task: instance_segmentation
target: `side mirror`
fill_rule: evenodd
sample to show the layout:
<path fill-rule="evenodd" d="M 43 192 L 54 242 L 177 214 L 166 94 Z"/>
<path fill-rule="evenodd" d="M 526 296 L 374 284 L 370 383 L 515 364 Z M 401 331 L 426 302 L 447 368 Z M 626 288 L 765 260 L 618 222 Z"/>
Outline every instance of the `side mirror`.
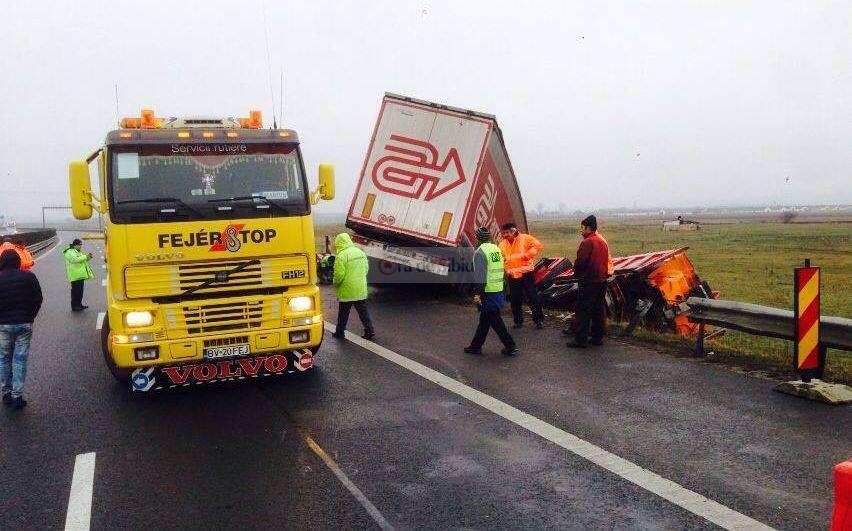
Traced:
<path fill-rule="evenodd" d="M 93 210 L 91 184 L 88 163 L 84 160 L 75 160 L 70 163 L 69 168 L 69 187 L 72 211 L 75 218 L 79 220 L 91 219 Z"/>
<path fill-rule="evenodd" d="M 319 196 L 324 200 L 332 200 L 335 196 L 335 189 L 334 168 L 332 164 L 324 163 L 319 165 Z"/>

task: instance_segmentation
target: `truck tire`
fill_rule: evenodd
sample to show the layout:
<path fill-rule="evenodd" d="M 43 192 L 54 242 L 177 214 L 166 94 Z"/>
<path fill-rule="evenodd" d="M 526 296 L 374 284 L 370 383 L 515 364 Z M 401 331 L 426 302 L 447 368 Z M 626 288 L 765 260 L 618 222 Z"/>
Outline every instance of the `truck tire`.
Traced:
<path fill-rule="evenodd" d="M 109 351 L 110 341 L 110 331 L 108 315 L 105 315 L 101 330 L 101 345 L 105 363 L 110 372 L 116 380 L 122 383 L 128 383 L 131 379 L 131 370 L 119 368 L 113 361 Z"/>

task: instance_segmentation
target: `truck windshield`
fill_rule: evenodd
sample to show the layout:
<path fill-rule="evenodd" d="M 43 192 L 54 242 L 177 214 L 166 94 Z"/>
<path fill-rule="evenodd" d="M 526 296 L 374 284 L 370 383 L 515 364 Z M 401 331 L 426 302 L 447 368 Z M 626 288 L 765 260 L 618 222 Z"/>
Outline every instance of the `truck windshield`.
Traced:
<path fill-rule="evenodd" d="M 223 219 L 302 215 L 309 213 L 308 197 L 297 144 L 209 144 L 130 145 L 112 146 L 110 152 L 109 186 L 111 201 L 111 220 L 120 223 L 136 223 L 199 219 Z"/>

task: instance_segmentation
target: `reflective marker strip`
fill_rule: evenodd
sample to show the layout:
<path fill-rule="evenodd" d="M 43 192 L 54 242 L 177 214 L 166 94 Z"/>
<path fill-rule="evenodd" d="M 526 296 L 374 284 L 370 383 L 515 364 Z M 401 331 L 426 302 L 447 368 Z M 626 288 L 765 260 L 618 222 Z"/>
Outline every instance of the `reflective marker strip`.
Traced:
<path fill-rule="evenodd" d="M 376 197 L 376 194 L 368 193 L 366 198 L 361 217 L 365 219 L 370 219 Z"/>
<path fill-rule="evenodd" d="M 432 382 L 581 457 L 588 460 L 654 494 L 725 529 L 734 530 L 773 530 L 766 525 L 639 466 L 584 440 L 445 375 L 372 342 L 346 331 L 346 338 L 369 351 Z M 336 330 L 336 325 L 325 321 L 326 331 Z"/>
<path fill-rule="evenodd" d="M 90 530 L 91 511 L 96 454 L 92 453 L 81 454 L 76 456 L 65 524 L 65 531 L 86 531 Z"/>
<path fill-rule="evenodd" d="M 446 237 L 453 217 L 453 214 L 449 212 L 444 212 L 443 214 L 438 233 L 439 237 L 444 238 Z"/>

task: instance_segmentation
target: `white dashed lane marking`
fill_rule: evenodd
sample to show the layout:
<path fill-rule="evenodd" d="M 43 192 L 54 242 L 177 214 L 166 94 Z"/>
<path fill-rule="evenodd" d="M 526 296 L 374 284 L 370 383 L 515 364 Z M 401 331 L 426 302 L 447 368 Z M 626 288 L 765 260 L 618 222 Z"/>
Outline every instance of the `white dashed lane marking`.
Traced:
<path fill-rule="evenodd" d="M 76 456 L 65 523 L 65 531 L 88 531 L 90 527 L 94 477 L 96 457 L 94 452 L 80 454 Z"/>
<path fill-rule="evenodd" d="M 447 376 L 426 366 L 346 331 L 346 338 L 369 351 L 434 383 L 573 453 L 644 489 L 725 529 L 732 530 L 772 530 L 772 528 L 732 509 L 656 474 L 591 443 Z M 325 321 L 326 330 L 330 332 L 336 330 L 336 325 Z"/>
<path fill-rule="evenodd" d="M 99 312 L 97 316 L 96 326 L 96 330 L 101 330 L 102 328 L 105 317 L 105 312 Z"/>

